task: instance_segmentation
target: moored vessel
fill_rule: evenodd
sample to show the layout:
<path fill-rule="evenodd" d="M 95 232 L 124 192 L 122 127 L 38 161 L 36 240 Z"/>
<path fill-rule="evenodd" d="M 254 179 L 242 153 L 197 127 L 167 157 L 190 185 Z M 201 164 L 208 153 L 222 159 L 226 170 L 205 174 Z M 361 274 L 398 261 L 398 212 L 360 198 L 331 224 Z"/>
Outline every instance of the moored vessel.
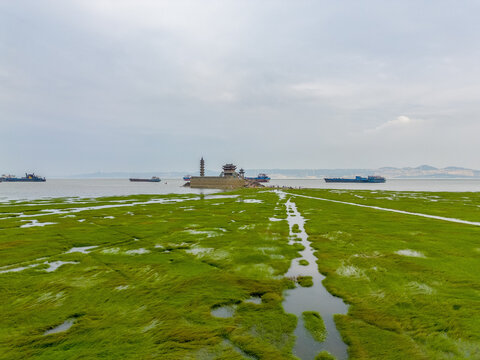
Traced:
<path fill-rule="evenodd" d="M 45 182 L 47 178 L 38 176 L 33 173 L 29 174 L 30 173 L 25 173 L 25 177 L 17 178 L 16 176 L 12 175 L 4 175 L 0 178 L 0 182 Z"/>
<path fill-rule="evenodd" d="M 256 176 L 258 177 L 246 177 L 245 179 L 249 180 L 253 180 L 259 182 L 268 182 L 272 179 L 266 174 L 264 173 L 260 173 Z"/>
<path fill-rule="evenodd" d="M 183 178 L 184 181 L 190 181 L 191 179 L 191 175 L 185 175 Z"/>
<path fill-rule="evenodd" d="M 354 178 L 324 178 L 325 182 L 330 183 L 330 182 L 341 183 L 385 183 L 386 181 L 385 177 L 379 176 L 369 176 L 367 177 L 357 176 Z"/>
<path fill-rule="evenodd" d="M 130 178 L 129 180 L 132 182 L 159 182 L 162 180 L 158 177 L 154 176 L 153 177 L 149 179 L 139 178 Z"/>

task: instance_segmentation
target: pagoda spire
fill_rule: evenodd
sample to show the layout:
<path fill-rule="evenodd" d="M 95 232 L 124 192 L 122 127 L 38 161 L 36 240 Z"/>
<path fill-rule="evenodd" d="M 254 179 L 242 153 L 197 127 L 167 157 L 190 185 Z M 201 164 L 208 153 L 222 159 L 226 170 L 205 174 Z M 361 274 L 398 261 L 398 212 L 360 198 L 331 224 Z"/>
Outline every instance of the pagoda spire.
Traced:
<path fill-rule="evenodd" d="M 205 162 L 203 158 L 203 156 L 200 161 L 200 176 L 203 177 L 205 176 Z"/>

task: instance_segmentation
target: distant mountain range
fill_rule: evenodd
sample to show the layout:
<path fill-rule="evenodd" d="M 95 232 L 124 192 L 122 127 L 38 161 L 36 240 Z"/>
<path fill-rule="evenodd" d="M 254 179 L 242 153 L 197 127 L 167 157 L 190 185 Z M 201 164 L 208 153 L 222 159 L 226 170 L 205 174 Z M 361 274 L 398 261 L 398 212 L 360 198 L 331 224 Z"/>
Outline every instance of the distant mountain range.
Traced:
<path fill-rule="evenodd" d="M 443 168 L 438 168 L 427 165 L 422 165 L 414 168 L 410 167 L 399 168 L 393 167 L 383 167 L 376 169 L 271 169 L 246 169 L 247 176 L 253 176 L 259 173 L 267 173 L 272 179 L 303 178 L 320 179 L 326 177 L 352 177 L 358 175 L 362 176 L 375 175 L 380 175 L 389 178 L 480 178 L 480 170 L 452 166 Z M 181 178 L 186 174 L 197 175 L 197 171 L 188 171 L 182 172 L 176 171 L 170 172 L 160 171 L 158 172 L 144 172 L 140 173 L 128 172 L 113 172 L 107 173 L 99 172 L 69 176 L 69 178 L 127 178 L 131 177 L 148 178 L 154 176 L 158 176 L 164 179 Z M 219 175 L 219 171 L 214 171 L 206 170 L 206 176 L 213 176 Z"/>
<path fill-rule="evenodd" d="M 384 167 L 376 169 L 303 169 L 299 170 L 285 169 L 263 169 L 247 170 L 249 173 L 264 172 L 268 174 L 273 178 L 311 178 L 336 177 L 347 177 L 375 175 L 380 175 L 389 178 L 480 178 L 480 171 L 461 167 L 454 167 L 438 168 L 427 165 L 422 165 L 414 168 L 410 167 L 399 168 L 393 167 Z"/>

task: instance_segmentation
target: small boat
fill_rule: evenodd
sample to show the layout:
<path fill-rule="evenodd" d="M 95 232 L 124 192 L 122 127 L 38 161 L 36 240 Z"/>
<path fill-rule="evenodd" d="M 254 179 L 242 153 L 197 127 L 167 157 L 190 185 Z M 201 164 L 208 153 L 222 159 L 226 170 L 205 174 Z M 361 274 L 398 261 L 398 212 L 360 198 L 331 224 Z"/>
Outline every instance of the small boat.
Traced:
<path fill-rule="evenodd" d="M 264 173 L 260 173 L 256 176 L 258 177 L 246 177 L 247 180 L 253 180 L 259 182 L 268 182 L 272 179 L 266 174 Z"/>
<path fill-rule="evenodd" d="M 162 180 L 158 177 L 154 176 L 153 177 L 149 179 L 137 178 L 130 178 L 129 180 L 132 182 L 159 182 Z"/>
<path fill-rule="evenodd" d="M 12 175 L 2 175 L 2 177 L 0 177 L 0 182 L 45 182 L 47 178 L 43 177 L 40 177 L 31 172 L 31 174 L 25 173 L 25 177 L 17 178 L 16 176 Z"/>
<path fill-rule="evenodd" d="M 191 175 L 185 175 L 183 178 L 184 181 L 190 181 L 191 179 Z"/>
<path fill-rule="evenodd" d="M 341 183 L 385 183 L 386 181 L 387 180 L 383 177 L 379 176 L 371 176 L 365 177 L 357 176 L 354 178 L 324 178 L 325 182 L 330 183 L 330 182 Z"/>

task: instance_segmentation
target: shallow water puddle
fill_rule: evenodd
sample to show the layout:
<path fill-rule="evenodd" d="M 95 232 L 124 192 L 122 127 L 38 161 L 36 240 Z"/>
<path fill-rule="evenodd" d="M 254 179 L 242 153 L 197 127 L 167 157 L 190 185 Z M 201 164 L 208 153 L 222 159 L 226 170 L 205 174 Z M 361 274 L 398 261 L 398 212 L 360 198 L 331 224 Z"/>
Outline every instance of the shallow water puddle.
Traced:
<path fill-rule="evenodd" d="M 59 261 L 49 262 L 47 261 L 43 263 L 49 266 L 46 270 L 45 268 L 44 271 L 48 272 L 52 272 L 57 270 L 57 269 L 63 265 L 68 264 L 78 264 L 78 262 L 70 261 Z"/>
<path fill-rule="evenodd" d="M 218 318 L 230 318 L 234 316 L 237 305 L 226 305 L 224 306 L 214 307 L 211 311 L 211 315 Z"/>
<path fill-rule="evenodd" d="M 138 255 L 150 253 L 150 251 L 144 248 L 140 248 L 138 249 L 134 249 L 125 251 L 125 254 L 130 255 Z"/>
<path fill-rule="evenodd" d="M 209 237 L 214 237 L 219 235 L 219 233 L 215 231 L 206 231 L 187 229 L 189 230 L 183 230 L 186 232 L 193 235 L 206 235 L 206 237 L 211 238 Z"/>
<path fill-rule="evenodd" d="M 396 254 L 404 256 L 412 257 L 416 257 L 425 258 L 425 255 L 422 253 L 421 252 L 409 249 L 405 249 L 403 250 L 399 250 L 395 252 Z"/>
<path fill-rule="evenodd" d="M 23 220 L 26 221 L 30 221 L 29 223 L 21 225 L 20 227 L 22 228 L 37 227 L 37 226 L 42 227 L 48 225 L 57 224 L 53 222 L 47 222 L 41 223 L 37 221 L 39 220 Z"/>
<path fill-rule="evenodd" d="M 102 205 L 95 205 L 77 208 L 55 209 L 42 209 L 39 213 L 33 214 L 21 214 L 15 217 L 24 218 L 28 218 L 51 215 L 59 215 L 79 213 L 84 211 L 99 210 L 114 208 L 125 207 L 130 207 L 139 205 L 158 204 L 169 204 L 187 201 L 192 200 L 198 200 L 201 198 L 192 197 L 187 198 L 155 199 L 146 201 L 124 200 L 114 201 L 110 201 L 110 204 Z M 4 217 L 0 219 L 0 220 L 7 219 L 11 217 Z M 12 215 L 17 213 L 8 213 L 4 215 Z M 44 226 L 42 225 L 33 225 L 36 226 Z M 92 201 L 96 201 L 96 199 L 92 199 Z M 234 196 L 229 197 L 237 197 L 238 195 Z M 110 216 L 105 218 L 111 218 Z"/>
<path fill-rule="evenodd" d="M 186 251 L 184 252 L 194 255 L 203 255 L 203 254 L 212 252 L 215 249 L 211 248 L 193 247 L 189 249 L 184 250 Z"/>
<path fill-rule="evenodd" d="M 258 305 L 262 304 L 262 300 L 261 297 L 255 296 L 253 296 L 243 301 L 246 303 L 250 303 Z"/>
<path fill-rule="evenodd" d="M 263 200 L 255 199 L 241 199 L 236 201 L 239 201 L 237 202 L 250 203 L 263 203 Z"/>
<path fill-rule="evenodd" d="M 115 290 L 120 291 L 121 291 L 125 290 L 129 288 L 129 285 L 122 285 L 115 287 Z"/>
<path fill-rule="evenodd" d="M 87 254 L 93 249 L 99 246 L 86 246 L 84 247 L 74 247 L 67 251 L 66 254 L 71 253 L 73 253 L 77 252 Z"/>
<path fill-rule="evenodd" d="M 296 315 L 298 319 L 297 327 L 295 330 L 296 342 L 292 353 L 301 359 L 313 359 L 321 351 L 327 350 L 339 360 L 348 358 L 347 347 L 336 328 L 333 318 L 333 314 L 346 314 L 348 309 L 343 300 L 330 294 L 323 285 L 322 280 L 326 277 L 319 273 L 314 252 L 304 227 L 305 220 L 296 208 L 296 204 L 289 199 L 286 203 L 287 219 L 290 230 L 290 236 L 301 242 L 305 249 L 300 252 L 301 258 L 294 259 L 285 277 L 294 278 L 301 276 L 311 276 L 313 280 L 313 287 L 304 287 L 298 286 L 293 289 L 286 290 L 283 305 L 285 311 Z M 323 319 L 328 333 L 325 341 L 320 343 L 315 340 L 305 328 L 302 315 L 303 311 L 317 311 Z M 308 265 L 299 265 L 301 259 L 308 261 Z"/>
<path fill-rule="evenodd" d="M 6 270 L 4 266 L 1 271 L 0 269 L 0 275 L 1 273 L 16 272 L 23 271 L 23 270 L 34 267 L 39 266 L 39 264 L 33 264 L 28 266 L 13 268 L 7 269 Z"/>
<path fill-rule="evenodd" d="M 60 325 L 49 330 L 45 331 L 43 335 L 48 335 L 66 331 L 70 329 L 73 325 L 75 323 L 75 319 L 67 319 L 65 322 Z"/>
<path fill-rule="evenodd" d="M 207 199 L 229 199 L 236 198 L 240 195 L 205 195 L 204 198 Z"/>

